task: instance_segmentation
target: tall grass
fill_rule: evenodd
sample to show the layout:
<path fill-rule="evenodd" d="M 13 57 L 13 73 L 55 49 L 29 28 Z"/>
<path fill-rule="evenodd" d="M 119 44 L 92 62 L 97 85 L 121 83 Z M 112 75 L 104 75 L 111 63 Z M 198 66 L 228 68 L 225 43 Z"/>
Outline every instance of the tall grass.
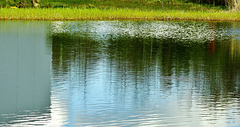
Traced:
<path fill-rule="evenodd" d="M 164 10 L 190 10 L 215 9 L 222 8 L 221 6 L 215 7 L 189 2 L 184 2 L 187 0 L 40 0 L 40 7 L 43 8 L 60 8 L 58 7 L 65 8 L 76 8 L 74 7 L 81 8 L 88 7 L 93 8 L 91 7 L 98 8 L 102 8 L 100 9 L 107 8 L 124 8 L 137 9 L 150 10 L 148 9 L 155 10 L 161 9 Z M 0 7 L 6 7 L 10 8 L 12 6 L 18 6 L 21 1 L 25 1 L 29 3 L 29 6 L 25 6 L 28 8 L 32 7 L 32 5 L 31 0 L 11 0 L 7 3 L 4 1 L 6 0 L 2 1 L 0 0 Z M 14 1 L 15 2 L 10 2 L 10 1 Z"/>
<path fill-rule="evenodd" d="M 219 21 L 240 21 L 240 13 L 238 12 L 222 11 L 188 11 L 170 10 L 166 11 L 162 10 L 151 10 L 127 9 L 118 9 L 114 8 L 106 9 L 91 8 L 91 9 L 84 8 L 78 9 L 80 8 L 42 8 L 36 9 L 32 8 L 24 9 L 13 9 L 1 8 L 0 11 L 0 19 L 3 20 L 192 20 Z"/>
<path fill-rule="evenodd" d="M 230 10 L 235 11 L 240 11 L 240 1 L 238 0 L 226 0 L 227 3 Z"/>

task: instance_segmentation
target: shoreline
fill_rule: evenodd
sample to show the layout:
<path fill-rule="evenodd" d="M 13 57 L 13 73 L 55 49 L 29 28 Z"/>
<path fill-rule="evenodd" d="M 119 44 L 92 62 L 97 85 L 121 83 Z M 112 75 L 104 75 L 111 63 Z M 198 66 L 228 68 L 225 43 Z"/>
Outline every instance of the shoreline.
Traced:
<path fill-rule="evenodd" d="M 104 20 L 125 20 L 148 21 L 217 21 L 224 22 L 222 21 L 231 22 L 240 22 L 240 12 L 220 11 L 192 11 L 170 10 L 150 10 L 128 9 L 120 9 L 116 8 L 110 9 L 101 9 L 93 8 L 89 9 L 85 8 L 38 8 L 40 9 L 30 8 L 13 9 L 5 8 L 0 8 L 0 20 L 40 20 L 57 21 L 70 20 L 68 21 L 87 20 L 95 20 L 99 21 Z"/>

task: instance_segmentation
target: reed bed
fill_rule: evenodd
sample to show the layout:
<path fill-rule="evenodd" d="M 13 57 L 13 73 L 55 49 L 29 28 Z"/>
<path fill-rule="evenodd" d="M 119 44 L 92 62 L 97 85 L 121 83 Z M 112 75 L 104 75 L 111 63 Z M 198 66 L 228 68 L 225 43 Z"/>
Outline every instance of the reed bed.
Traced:
<path fill-rule="evenodd" d="M 115 8 L 109 9 L 103 9 L 93 8 L 89 9 L 85 8 L 37 8 L 39 9 L 33 8 L 12 9 L 6 8 L 0 8 L 0 20 L 184 20 L 207 21 L 240 21 L 240 12 L 222 11 L 188 11 L 170 10 L 166 11 L 162 10 L 149 10 L 129 9 L 119 9 Z"/>

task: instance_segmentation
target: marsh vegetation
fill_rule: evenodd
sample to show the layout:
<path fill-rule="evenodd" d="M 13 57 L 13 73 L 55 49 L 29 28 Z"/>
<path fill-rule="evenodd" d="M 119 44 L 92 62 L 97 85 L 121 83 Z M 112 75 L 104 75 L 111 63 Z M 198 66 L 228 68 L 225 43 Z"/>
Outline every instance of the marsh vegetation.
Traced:
<path fill-rule="evenodd" d="M 187 11 L 181 10 L 183 11 L 175 10 L 151 10 L 129 9 L 120 9 L 116 8 L 106 9 L 91 8 L 93 9 L 83 8 L 54 8 L 32 9 L 11 9 L 1 8 L 0 19 L 3 20 L 183 20 L 216 21 L 240 21 L 240 13 L 238 12 L 220 11 Z"/>
<path fill-rule="evenodd" d="M 233 0 L 224 2 L 219 0 L 213 3 L 202 0 L 197 1 L 193 0 L 81 0 L 83 1 L 77 0 L 66 1 L 62 0 L 34 0 L 32 1 L 28 0 L 24 1 L 18 0 L 9 0 L 5 1 L 1 1 L 0 4 L 1 8 L 0 19 L 5 20 L 11 19 L 18 20 L 16 19 L 27 20 L 195 20 L 218 21 L 239 21 L 240 17 L 240 13 L 238 12 L 239 6 L 238 8 L 239 3 Z M 22 8 L 18 10 L 10 9 L 7 8 Z M 40 9 L 31 9 L 34 7 Z"/>

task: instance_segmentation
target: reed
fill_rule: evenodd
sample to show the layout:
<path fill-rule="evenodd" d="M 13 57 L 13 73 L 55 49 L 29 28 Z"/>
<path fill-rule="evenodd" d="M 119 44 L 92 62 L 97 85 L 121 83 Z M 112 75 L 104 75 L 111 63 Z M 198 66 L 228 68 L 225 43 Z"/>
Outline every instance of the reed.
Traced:
<path fill-rule="evenodd" d="M 226 0 L 227 4 L 228 4 L 229 10 L 234 11 L 240 11 L 240 1 L 238 0 Z"/>
<path fill-rule="evenodd" d="M 90 8 L 92 9 L 84 8 L 39 8 L 33 9 L 35 8 L 12 9 L 4 8 L 0 8 L 0 19 L 3 20 L 185 20 L 208 21 L 240 21 L 240 12 L 222 11 L 216 11 L 212 10 L 204 11 L 188 11 L 170 10 L 166 11 L 162 10 L 150 10 L 128 9 L 122 9 L 114 8 L 106 9 Z"/>

